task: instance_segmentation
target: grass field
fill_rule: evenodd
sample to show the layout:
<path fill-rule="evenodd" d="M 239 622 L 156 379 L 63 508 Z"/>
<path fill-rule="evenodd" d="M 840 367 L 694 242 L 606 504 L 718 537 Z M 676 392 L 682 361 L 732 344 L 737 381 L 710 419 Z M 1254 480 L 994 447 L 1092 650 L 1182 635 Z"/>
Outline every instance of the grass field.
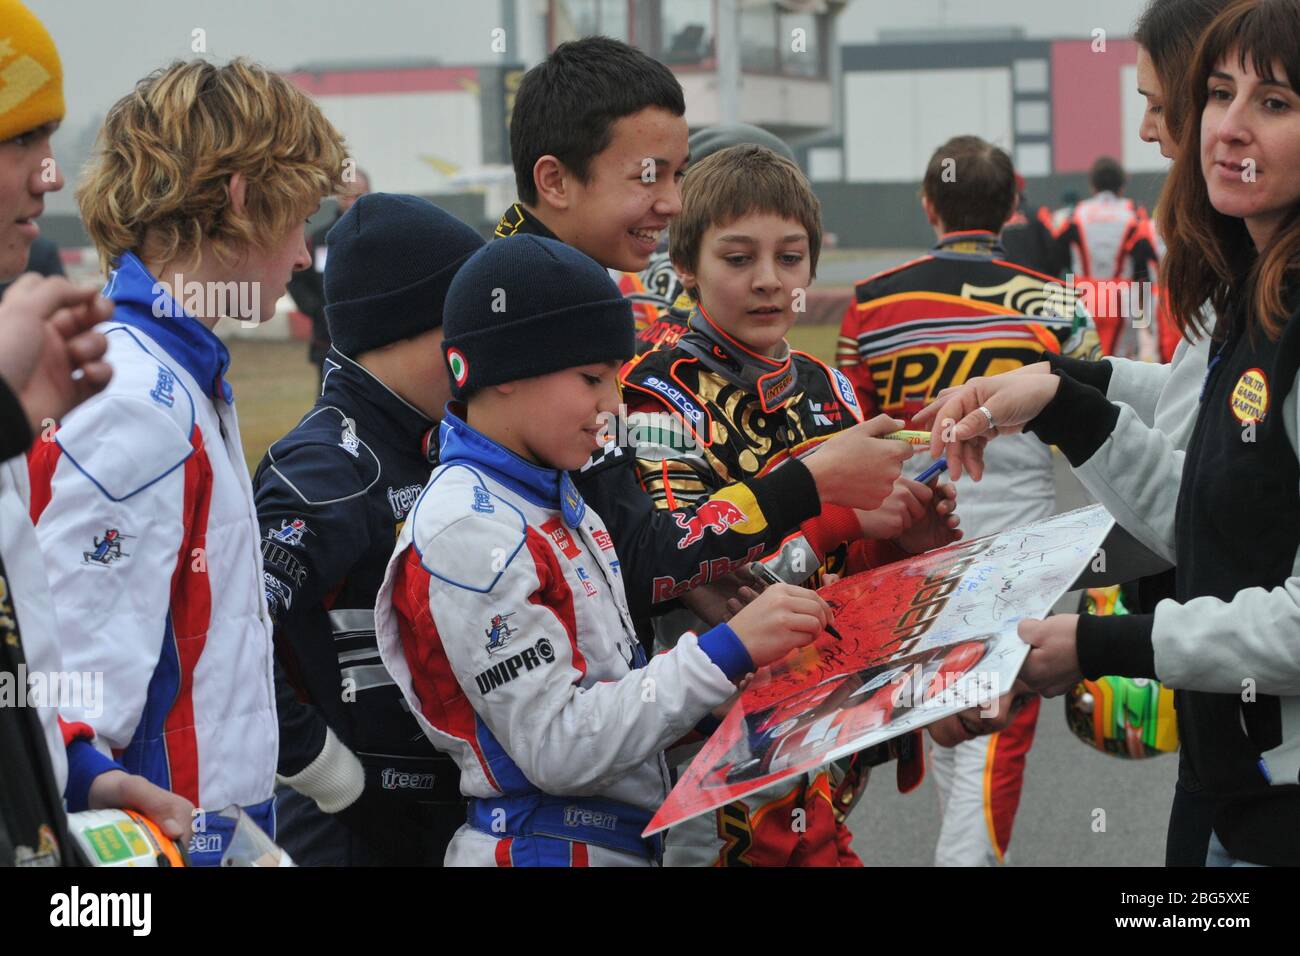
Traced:
<path fill-rule="evenodd" d="M 315 400 L 316 372 L 307 360 L 305 342 L 266 342 L 244 339 L 230 341 L 231 363 L 229 380 L 237 398 L 245 457 L 251 474 L 269 446 L 295 425 Z M 838 328 L 832 326 L 810 326 L 794 329 L 790 337 L 794 347 L 833 363 Z"/>
<path fill-rule="evenodd" d="M 231 353 L 229 381 L 235 393 L 239 413 L 241 438 L 251 475 L 269 445 L 281 437 L 297 423 L 314 401 L 317 378 L 315 370 L 307 361 L 307 345 L 301 342 L 265 342 L 244 339 L 227 342 Z"/>

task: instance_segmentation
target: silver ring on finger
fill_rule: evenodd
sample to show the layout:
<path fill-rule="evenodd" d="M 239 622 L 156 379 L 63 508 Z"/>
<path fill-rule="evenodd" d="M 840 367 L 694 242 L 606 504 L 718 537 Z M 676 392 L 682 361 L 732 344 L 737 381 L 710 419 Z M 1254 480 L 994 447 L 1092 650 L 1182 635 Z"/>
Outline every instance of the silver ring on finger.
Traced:
<path fill-rule="evenodd" d="M 996 423 L 993 415 L 986 405 L 980 405 L 977 410 L 983 414 L 987 422 L 987 430 L 996 432 Z"/>

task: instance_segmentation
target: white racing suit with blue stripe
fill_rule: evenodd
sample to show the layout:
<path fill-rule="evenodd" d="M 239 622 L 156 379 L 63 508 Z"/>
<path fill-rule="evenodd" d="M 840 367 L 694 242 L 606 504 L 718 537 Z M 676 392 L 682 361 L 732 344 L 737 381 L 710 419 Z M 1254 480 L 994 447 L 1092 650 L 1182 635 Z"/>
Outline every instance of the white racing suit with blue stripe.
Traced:
<path fill-rule="evenodd" d="M 467 823 L 455 834 L 446 856 L 447 866 L 654 865 L 661 858 L 659 840 L 642 840 L 640 833 L 666 796 L 670 781 L 662 753 L 735 692 L 733 681 L 753 668 L 748 652 L 728 626 L 684 636 L 675 649 L 646 661 L 629 615 L 617 552 L 601 518 L 583 502 L 566 473 L 529 464 L 468 426 L 454 405 L 441 423 L 441 460 L 401 533 L 378 597 L 375 622 L 381 656 L 430 741 L 454 757 L 461 770 L 461 791 L 471 798 Z"/>
<path fill-rule="evenodd" d="M 29 460 L 32 516 L 51 591 L 57 603 L 59 650 L 68 673 L 102 675 L 102 708 L 61 707 L 65 719 L 92 724 L 101 753 L 114 756 L 126 769 L 186 798 L 206 812 L 195 817 L 188 848 L 192 865 L 218 865 L 233 833 L 234 821 L 216 812 L 236 803 L 271 837 L 276 833 L 273 795 L 278 739 L 273 679 L 272 632 L 263 589 L 257 518 L 231 389 L 224 379 L 230 355 L 219 338 L 172 299 L 133 253 L 124 253 L 104 291 L 116 303 L 112 319 L 96 328 L 106 336 L 113 377 L 107 388 L 66 415 L 52 439 L 36 442 Z"/>

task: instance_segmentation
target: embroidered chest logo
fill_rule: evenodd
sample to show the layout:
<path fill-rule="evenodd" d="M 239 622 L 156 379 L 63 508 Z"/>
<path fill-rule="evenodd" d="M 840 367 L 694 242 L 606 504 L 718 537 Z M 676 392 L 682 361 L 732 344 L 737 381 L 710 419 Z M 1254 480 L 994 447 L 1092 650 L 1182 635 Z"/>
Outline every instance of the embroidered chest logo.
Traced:
<path fill-rule="evenodd" d="M 474 512 L 482 514 L 490 514 L 494 513 L 495 509 L 490 500 L 490 494 L 486 488 L 477 486 L 473 488 L 473 501 L 471 508 Z"/>
<path fill-rule="evenodd" d="M 174 389 L 175 378 L 173 374 L 163 367 L 159 365 L 156 383 L 149 393 L 150 398 L 158 404 L 170 408 L 175 404 Z"/>
<path fill-rule="evenodd" d="M 582 584 L 587 597 L 592 598 L 597 597 L 597 590 L 595 586 L 592 582 L 585 568 L 581 566 L 576 566 L 576 572 L 578 577 Z"/>
<path fill-rule="evenodd" d="M 268 529 L 266 538 L 293 547 L 301 546 L 303 534 L 311 533 L 304 520 L 300 518 L 282 519 L 280 529 Z"/>
<path fill-rule="evenodd" d="M 483 631 L 488 638 L 485 648 L 491 655 L 504 648 L 509 644 L 509 639 L 518 629 L 510 627 L 507 620 L 517 612 L 513 612 L 505 614 L 497 614 L 492 617 L 489 628 Z"/>
<path fill-rule="evenodd" d="M 840 398 L 852 411 L 856 415 L 860 410 L 855 391 L 853 385 L 843 373 L 836 369 L 831 369 L 835 386 Z"/>
<path fill-rule="evenodd" d="M 554 661 L 556 656 L 553 644 L 546 638 L 541 638 L 531 647 L 525 648 L 520 652 L 502 660 L 486 670 L 476 675 L 475 680 L 480 694 L 485 696 L 494 689 L 512 681 L 522 674 Z"/>
<path fill-rule="evenodd" d="M 809 411 L 812 413 L 814 424 L 822 426 L 831 426 L 839 423 L 842 419 L 842 411 L 838 402 L 831 401 L 825 403 L 809 402 Z"/>
<path fill-rule="evenodd" d="M 406 517 L 422 490 L 423 486 L 418 484 L 412 484 L 396 490 L 390 485 L 387 490 L 387 497 L 395 519 L 400 521 Z"/>
<path fill-rule="evenodd" d="M 268 571 L 263 571 L 263 579 L 264 589 L 268 605 L 278 611 L 287 611 L 291 609 L 293 596 L 293 589 L 287 584 Z"/>
<path fill-rule="evenodd" d="M 1229 404 L 1233 415 L 1243 424 L 1250 424 L 1262 421 L 1267 413 L 1269 401 L 1269 391 L 1267 379 L 1262 369 L 1252 368 L 1242 374 L 1229 397 Z"/>
<path fill-rule="evenodd" d="M 121 533 L 119 529 L 107 529 L 102 538 L 98 537 L 93 538 L 94 549 L 87 551 L 83 551 L 83 564 L 96 564 L 102 566 L 109 566 L 131 554 L 122 550 L 123 541 L 134 536 Z"/>
<path fill-rule="evenodd" d="M 355 422 L 349 418 L 344 418 L 344 423 L 339 444 L 339 446 L 355 458 L 359 458 L 359 440 L 355 428 Z"/>
<path fill-rule="evenodd" d="M 581 554 L 581 550 L 574 541 L 572 535 L 558 517 L 546 521 L 540 528 L 549 535 L 555 545 L 563 553 L 566 558 L 572 559 L 577 557 Z"/>
<path fill-rule="evenodd" d="M 771 380 L 761 382 L 760 399 L 764 410 L 771 410 L 779 406 L 784 399 L 786 390 L 791 386 L 794 380 L 793 368 L 789 368 Z"/>

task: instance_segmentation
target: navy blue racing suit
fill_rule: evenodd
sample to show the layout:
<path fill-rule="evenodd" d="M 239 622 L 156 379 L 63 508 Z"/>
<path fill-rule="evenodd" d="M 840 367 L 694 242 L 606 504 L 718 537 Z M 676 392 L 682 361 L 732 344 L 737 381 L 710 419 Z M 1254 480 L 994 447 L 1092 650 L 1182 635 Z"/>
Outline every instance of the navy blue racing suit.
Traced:
<path fill-rule="evenodd" d="M 277 771 L 283 785 L 277 791 L 278 840 L 296 861 L 305 865 L 441 865 L 449 839 L 466 817 L 456 764 L 430 745 L 380 661 L 374 635 L 374 603 L 399 531 L 435 464 L 437 425 L 354 361 L 331 348 L 325 359 L 322 395 L 295 428 L 269 448 L 254 478 L 268 606 L 275 624 L 280 749 Z M 364 790 L 355 763 L 353 752 L 364 769 Z M 322 813 L 322 809 L 345 803 L 340 812 Z"/>

